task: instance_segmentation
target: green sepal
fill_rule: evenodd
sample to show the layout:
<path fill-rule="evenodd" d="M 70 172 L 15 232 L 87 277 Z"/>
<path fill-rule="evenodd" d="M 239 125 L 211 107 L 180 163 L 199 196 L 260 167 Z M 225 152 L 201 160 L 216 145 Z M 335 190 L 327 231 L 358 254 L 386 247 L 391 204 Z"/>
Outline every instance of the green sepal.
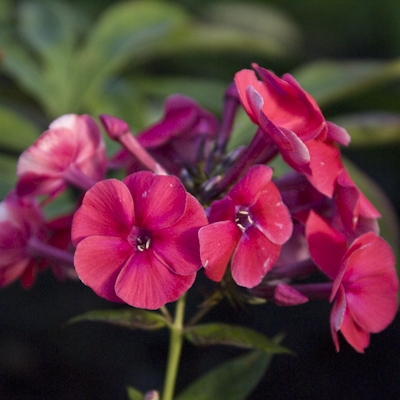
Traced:
<path fill-rule="evenodd" d="M 105 310 L 94 310 L 75 317 L 69 320 L 68 323 L 74 323 L 82 321 L 97 321 L 104 322 L 132 329 L 153 330 L 159 329 L 167 326 L 167 322 L 164 317 L 156 312 L 141 309 L 127 308 L 129 309 Z"/>
<path fill-rule="evenodd" d="M 293 353 L 288 349 L 279 345 L 276 341 L 272 340 L 261 333 L 249 328 L 233 325 L 221 323 L 209 323 L 190 327 L 185 330 L 185 338 L 195 345 L 203 346 L 214 345 L 229 345 L 243 348 L 254 349 L 258 349 L 268 353 Z"/>
<path fill-rule="evenodd" d="M 238 357 L 223 363 L 202 376 L 193 383 L 180 394 L 175 400 L 245 400 L 255 388 L 264 375 L 274 355 L 258 350 L 249 353 L 243 356 Z"/>

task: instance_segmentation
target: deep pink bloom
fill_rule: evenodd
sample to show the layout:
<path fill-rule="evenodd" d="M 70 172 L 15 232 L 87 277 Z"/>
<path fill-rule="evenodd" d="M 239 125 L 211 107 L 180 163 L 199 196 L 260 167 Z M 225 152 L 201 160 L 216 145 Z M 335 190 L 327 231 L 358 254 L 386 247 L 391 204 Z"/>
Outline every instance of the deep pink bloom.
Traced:
<path fill-rule="evenodd" d="M 397 295 L 399 284 L 395 268 L 395 258 L 390 246 L 381 238 L 372 232 L 365 233 L 359 237 L 347 248 L 345 237 L 331 227 L 315 213 L 311 212 L 307 222 L 306 233 L 311 255 L 316 264 L 333 280 L 333 287 L 330 300 L 336 299 L 331 314 L 331 327 L 332 335 L 337 351 L 339 351 L 338 331 L 340 330 L 346 339 L 358 352 L 362 352 L 369 344 L 370 333 L 375 333 L 385 329 L 393 320 L 398 309 Z"/>
<path fill-rule="evenodd" d="M 32 285 L 34 280 L 37 268 L 36 262 L 30 253 L 28 248 L 30 241 L 41 240 L 44 238 L 44 216 L 36 201 L 31 198 L 19 198 L 14 192 L 10 192 L 7 196 L 0 204 L 0 287 L 6 286 L 21 277 L 22 285 L 26 288 Z"/>
<path fill-rule="evenodd" d="M 258 80 L 254 71 L 246 69 L 238 72 L 235 77 L 241 103 L 251 120 L 273 139 L 285 161 L 296 171 L 304 173 L 313 185 L 324 194 L 331 197 L 337 174 L 341 168 L 340 153 L 333 141 L 346 145 L 350 142 L 350 137 L 344 129 L 330 122 L 325 121 L 321 111 L 313 98 L 305 92 L 290 74 L 286 74 L 280 79 L 271 71 L 261 68 L 256 64 L 252 64 L 262 80 Z"/>
<path fill-rule="evenodd" d="M 86 193 L 82 205 L 75 214 L 72 229 L 72 240 L 76 247 L 75 266 L 80 279 L 100 296 L 112 301 L 125 302 L 135 307 L 151 309 L 156 309 L 169 302 L 176 300 L 191 287 L 195 279 L 196 273 L 201 266 L 199 250 L 198 229 L 208 223 L 203 209 L 194 197 L 187 193 L 179 180 L 175 176 L 155 175 L 148 171 L 135 173 L 120 181 L 113 179 L 102 181 L 96 184 Z"/>
<path fill-rule="evenodd" d="M 52 196 L 63 191 L 70 183 L 86 190 L 97 181 L 104 179 L 106 168 L 106 160 L 105 147 L 99 127 L 93 119 L 87 115 L 68 114 L 60 117 L 51 123 L 48 130 L 31 146 L 21 154 L 17 166 L 17 174 L 19 178 L 16 188 L 18 195 L 22 196 L 29 195 L 48 195 Z"/>
<path fill-rule="evenodd" d="M 292 221 L 287 207 L 282 203 L 279 191 L 271 181 L 272 173 L 271 168 L 261 165 L 255 165 L 246 174 L 228 193 L 222 200 L 214 201 L 211 207 L 209 218 L 210 224 L 200 229 L 199 234 L 201 259 L 207 276 L 211 279 L 217 281 L 221 280 L 232 255 L 231 269 L 233 278 L 238 285 L 250 288 L 256 286 L 273 266 L 278 258 L 281 247 L 289 238 L 292 232 Z"/>
<path fill-rule="evenodd" d="M 164 115 L 162 119 L 145 130 L 139 133 L 136 137 L 138 141 L 154 158 L 159 163 L 171 173 L 178 174 L 184 165 L 196 165 L 196 161 L 202 161 L 210 149 L 211 140 L 215 137 L 218 129 L 218 121 L 212 114 L 202 108 L 191 98 L 181 95 L 176 94 L 171 96 L 166 100 L 164 108 Z M 118 165 L 118 161 L 126 163 L 127 159 L 131 161 L 128 165 L 128 172 L 136 172 L 141 166 L 131 157 L 127 156 L 127 150 L 121 150 L 114 158 L 115 165 Z"/>

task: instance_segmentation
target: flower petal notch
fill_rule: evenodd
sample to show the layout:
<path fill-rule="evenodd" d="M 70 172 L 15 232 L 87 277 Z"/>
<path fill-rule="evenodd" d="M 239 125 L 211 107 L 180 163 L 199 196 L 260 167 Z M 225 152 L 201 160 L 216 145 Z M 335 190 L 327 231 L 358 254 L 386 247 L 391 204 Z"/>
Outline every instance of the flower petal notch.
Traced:
<path fill-rule="evenodd" d="M 99 295 L 111 301 L 124 302 L 134 307 L 149 309 L 157 309 L 169 302 L 175 301 L 192 286 L 198 270 L 201 266 L 199 251 L 198 230 L 208 222 L 203 209 L 196 199 L 186 192 L 179 180 L 175 176 L 156 175 L 144 171 L 135 173 L 120 181 L 112 179 L 99 182 L 86 193 L 81 206 L 75 214 L 72 230 L 72 239 L 76 247 L 75 266 L 80 279 Z"/>

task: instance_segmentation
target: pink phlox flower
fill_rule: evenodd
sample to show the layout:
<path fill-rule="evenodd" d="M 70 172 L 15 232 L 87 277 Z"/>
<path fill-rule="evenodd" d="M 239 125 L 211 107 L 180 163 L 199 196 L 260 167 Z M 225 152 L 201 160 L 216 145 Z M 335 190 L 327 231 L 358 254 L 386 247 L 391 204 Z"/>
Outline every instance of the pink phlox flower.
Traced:
<path fill-rule="evenodd" d="M 21 154 L 17 166 L 17 174 L 19 179 L 16 188 L 18 195 L 47 195 L 52 196 L 61 192 L 70 184 L 86 189 L 90 187 L 94 182 L 104 179 L 106 168 L 106 158 L 105 147 L 98 124 L 88 115 L 67 114 L 58 118 L 50 124 L 49 129 L 41 135 L 36 142 Z"/>
<path fill-rule="evenodd" d="M 82 205 L 74 215 L 72 230 L 72 239 L 76 249 L 74 264 L 78 274 L 83 283 L 91 287 L 98 295 L 111 301 L 124 302 L 138 308 L 157 309 L 165 304 L 176 300 L 191 287 L 196 277 L 196 273 L 201 266 L 198 236 L 198 229 L 208 223 L 201 204 L 187 192 L 181 182 L 175 176 L 155 175 L 145 171 L 132 174 L 122 181 L 112 179 L 99 182 L 86 193 Z"/>
<path fill-rule="evenodd" d="M 6 286 L 20 278 L 24 288 L 30 287 L 34 280 L 38 266 L 35 259 L 29 254 L 28 247 L 31 240 L 42 240 L 45 238 L 44 221 L 44 216 L 36 201 L 32 198 L 21 198 L 12 191 L 7 196 L 0 204 L 0 287 Z"/>
<path fill-rule="evenodd" d="M 254 71 L 245 69 L 236 73 L 235 80 L 242 105 L 252 121 L 274 140 L 285 161 L 295 170 L 305 174 L 316 188 L 331 198 L 336 177 L 342 165 L 340 159 L 340 153 L 333 141 L 346 145 L 350 142 L 350 137 L 345 129 L 325 120 L 315 100 L 306 92 L 300 86 L 290 74 L 286 74 L 280 79 L 271 71 L 261 68 L 256 64 L 252 65 L 263 81 L 258 80 Z"/>
<path fill-rule="evenodd" d="M 221 280 L 232 255 L 231 269 L 233 278 L 238 285 L 250 288 L 256 286 L 273 266 L 278 258 L 282 244 L 288 240 L 292 232 L 292 220 L 287 207 L 283 204 L 278 189 L 271 181 L 272 169 L 263 165 L 254 165 L 246 174 L 228 193 L 224 198 L 213 202 L 210 211 L 209 224 L 199 230 L 201 260 L 204 267 L 206 276 L 215 281 Z"/>
<path fill-rule="evenodd" d="M 171 173 L 178 175 L 183 166 L 189 165 L 194 166 L 198 161 L 202 161 L 210 151 L 211 142 L 215 137 L 218 130 L 218 121 L 212 114 L 202 108 L 192 99 L 182 95 L 177 94 L 169 97 L 165 102 L 163 119 L 141 132 L 137 134 L 136 138 L 141 145 L 164 167 Z M 140 163 L 133 159 L 126 150 L 121 150 L 112 158 L 111 163 L 119 166 L 123 164 L 128 168 L 128 172 L 135 172 L 141 169 Z"/>
<path fill-rule="evenodd" d="M 331 227 L 315 213 L 311 212 L 307 222 L 306 233 L 312 258 L 325 274 L 333 280 L 333 286 L 330 301 L 335 300 L 330 319 L 332 335 L 337 351 L 339 351 L 338 331 L 340 330 L 350 345 L 361 353 L 369 345 L 370 333 L 375 333 L 383 330 L 392 322 L 396 314 L 398 306 L 397 295 L 399 284 L 395 268 L 395 258 L 390 246 L 381 238 L 372 232 L 365 233 L 359 237 L 347 248 L 346 239 L 342 234 Z"/>

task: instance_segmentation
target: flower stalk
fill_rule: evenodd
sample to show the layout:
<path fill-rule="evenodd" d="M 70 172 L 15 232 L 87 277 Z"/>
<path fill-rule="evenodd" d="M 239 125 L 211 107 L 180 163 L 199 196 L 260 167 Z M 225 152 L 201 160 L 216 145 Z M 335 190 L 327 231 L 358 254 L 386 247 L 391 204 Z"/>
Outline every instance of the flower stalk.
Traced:
<path fill-rule="evenodd" d="M 185 305 L 186 295 L 184 294 L 177 300 L 176 305 L 174 321 L 170 328 L 170 339 L 166 374 L 163 393 L 162 400 L 172 400 L 174 395 L 176 381 L 183 343 L 183 325 Z"/>

